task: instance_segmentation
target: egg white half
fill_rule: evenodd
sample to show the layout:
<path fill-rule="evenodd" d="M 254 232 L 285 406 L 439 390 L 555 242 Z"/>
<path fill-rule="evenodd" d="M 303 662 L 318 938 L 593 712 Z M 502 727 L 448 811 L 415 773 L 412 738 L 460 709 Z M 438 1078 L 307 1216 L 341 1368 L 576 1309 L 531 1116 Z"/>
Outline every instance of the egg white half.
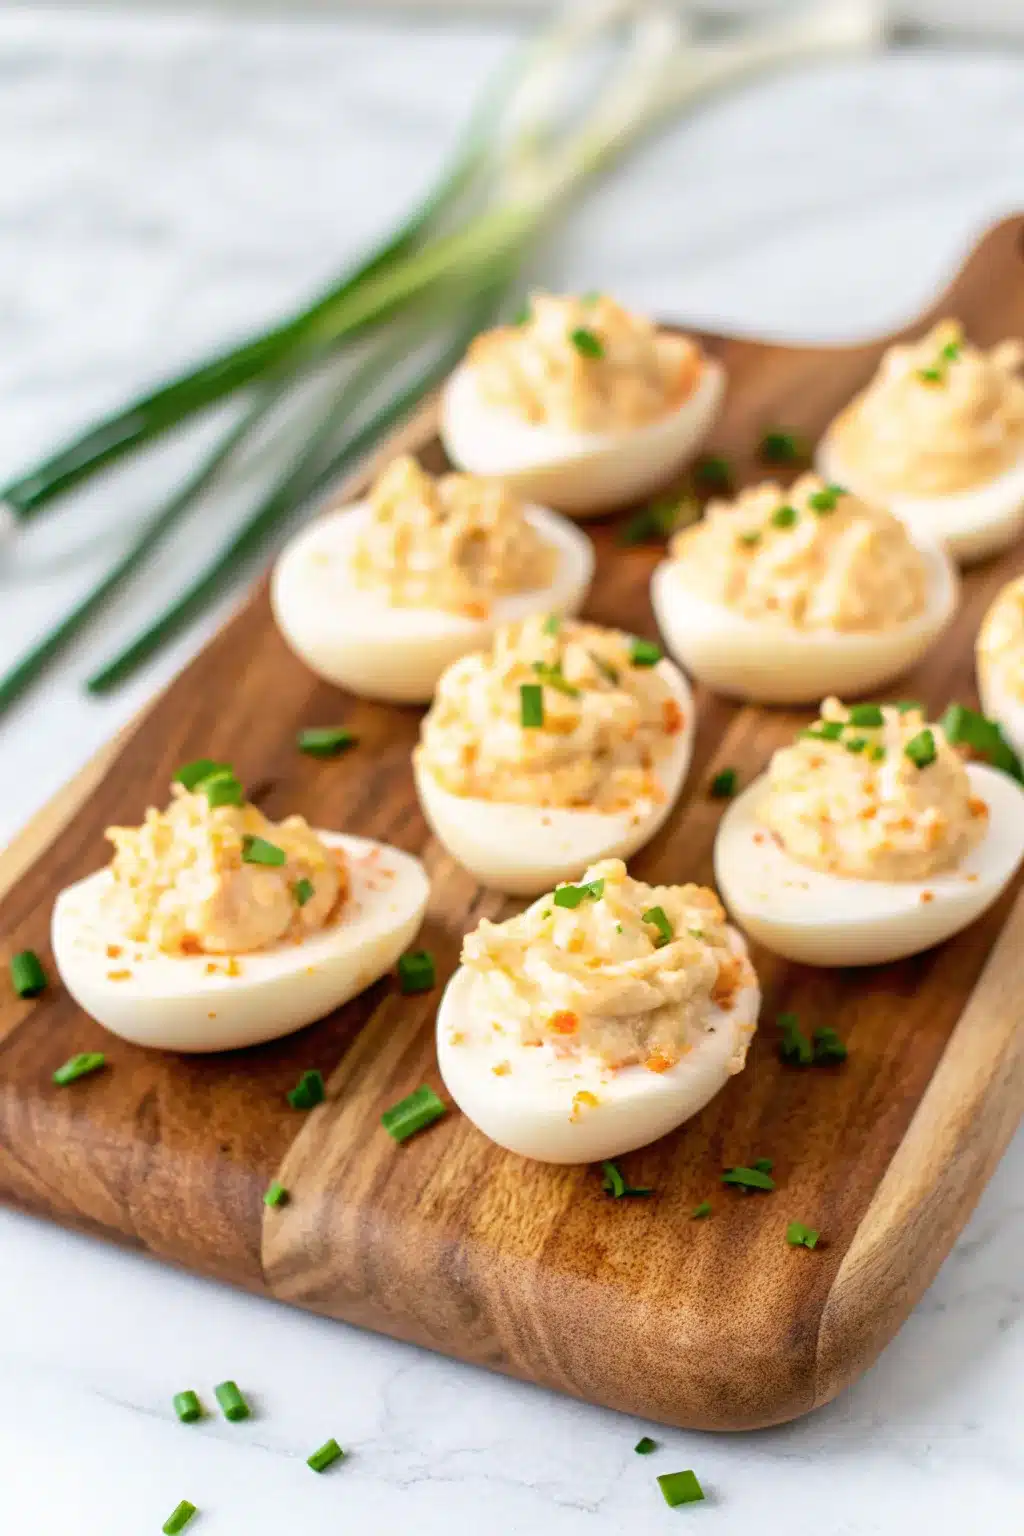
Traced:
<path fill-rule="evenodd" d="M 101 898 L 113 880 L 109 870 L 102 870 L 61 891 L 54 907 L 51 938 L 55 961 L 64 985 L 82 1009 L 114 1034 L 138 1045 L 181 1052 L 215 1052 L 255 1045 L 290 1033 L 320 1019 L 371 985 L 389 970 L 419 931 L 430 888 L 420 861 L 383 843 L 327 831 L 317 832 L 324 843 L 345 852 L 350 879 L 350 892 L 336 919 L 300 943 L 289 942 L 237 957 L 238 975 L 227 975 L 228 956 L 175 956 L 125 938 L 111 926 Z M 120 947 L 118 958 L 108 957 L 107 945 Z"/>
<path fill-rule="evenodd" d="M 497 409 L 480 398 L 475 369 L 465 362 L 452 374 L 441 396 L 441 436 L 450 460 L 468 472 L 501 478 L 522 496 L 582 517 L 620 508 L 643 498 L 665 484 L 687 459 L 697 453 L 718 414 L 725 389 L 725 371 L 717 361 L 706 357 L 696 389 L 675 411 L 649 424 L 615 433 L 585 433 L 524 421 L 511 412 Z"/>
<path fill-rule="evenodd" d="M 887 509 L 905 524 L 916 540 L 940 540 L 959 564 L 966 565 L 980 561 L 1012 545 L 1024 531 L 1024 458 L 982 485 L 955 492 L 924 496 L 896 495 L 871 485 L 867 477 L 847 467 L 833 438 L 827 435 L 819 445 L 815 463 L 824 479 L 841 485 L 865 501 Z"/>
<path fill-rule="evenodd" d="M 471 1005 L 474 974 L 460 966 L 447 985 L 437 1017 L 437 1050 L 441 1075 L 453 1099 L 478 1129 L 499 1145 L 522 1156 L 557 1164 L 589 1163 L 616 1157 L 656 1140 L 698 1113 L 725 1085 L 744 1058 L 757 1024 L 761 996 L 756 982 L 738 992 L 731 1010 L 713 1009 L 708 1030 L 678 1064 L 661 1074 L 637 1064 L 611 1071 L 592 1056 L 575 1061 L 557 1056 L 550 1044 L 527 1048 L 515 1042 L 512 1031 L 502 1034 L 477 1024 Z M 574 1106 L 574 1097 L 582 1091 L 593 1095 L 599 1102 Z M 730 929 L 732 947 L 745 954 L 743 938 Z M 495 1074 L 507 1062 L 510 1070 Z"/>
<path fill-rule="evenodd" d="M 359 695 L 399 703 L 429 703 L 441 673 L 463 655 L 486 646 L 497 627 L 539 612 L 575 615 L 585 599 L 593 575 L 594 551 L 589 539 L 571 523 L 543 506 L 527 506 L 526 518 L 558 555 L 554 578 L 544 587 L 496 598 L 486 619 L 474 619 L 442 610 L 391 605 L 378 591 L 356 587 L 350 574 L 355 541 L 370 519 L 370 507 L 363 501 L 311 521 L 284 549 L 272 573 L 271 598 L 275 619 L 288 645 L 318 675 Z"/>
<path fill-rule="evenodd" d="M 683 724 L 653 768 L 664 794 L 661 801 L 646 800 L 620 813 L 506 803 L 456 795 L 441 786 L 432 772 L 414 757 L 414 775 L 421 806 L 432 831 L 451 855 L 483 884 L 511 895 L 536 896 L 562 882 L 578 879 L 591 864 L 608 857 L 627 859 L 654 836 L 670 813 L 682 789 L 691 760 L 695 731 L 695 706 L 687 680 L 671 662 L 663 659 L 656 668 L 682 710 Z"/>
<path fill-rule="evenodd" d="M 651 602 L 668 650 L 693 676 L 717 692 L 765 704 L 815 703 L 829 694 L 854 698 L 888 683 L 915 665 L 953 617 L 959 600 L 959 582 L 954 566 L 941 544 L 914 537 L 928 568 L 928 593 L 924 613 L 888 630 L 872 632 L 841 632 L 825 629 L 802 630 L 749 618 L 694 592 L 679 579 L 676 563 L 666 559 L 654 570 L 651 588 Z"/>
<path fill-rule="evenodd" d="M 730 805 L 721 822 L 715 844 L 716 883 L 732 916 L 751 937 L 787 959 L 818 966 L 857 966 L 884 963 L 926 950 L 966 928 L 998 899 L 1024 858 L 1024 790 L 1006 775 L 981 764 L 967 764 L 972 792 L 990 808 L 986 836 L 956 869 L 918 881 L 889 881 L 846 878 L 813 869 L 791 858 L 757 819 L 757 811 L 769 788 L 767 775 L 759 778 Z"/>
<path fill-rule="evenodd" d="M 977 674 L 978 688 L 983 711 L 987 717 L 998 723 L 1006 739 L 1019 756 L 1024 757 L 1024 700 L 1007 688 L 990 665 L 983 664 L 979 659 Z"/>

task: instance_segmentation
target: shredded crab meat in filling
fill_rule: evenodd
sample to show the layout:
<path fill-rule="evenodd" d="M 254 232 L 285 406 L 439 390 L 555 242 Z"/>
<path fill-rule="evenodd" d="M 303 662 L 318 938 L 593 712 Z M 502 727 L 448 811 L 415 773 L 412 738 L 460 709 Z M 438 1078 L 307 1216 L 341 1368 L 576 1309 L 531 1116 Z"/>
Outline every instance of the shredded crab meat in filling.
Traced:
<path fill-rule="evenodd" d="M 929 725 L 920 709 L 881 706 L 881 725 L 861 725 L 851 711 L 835 698 L 824 701 L 819 720 L 792 745 L 775 752 L 770 765 L 768 790 L 758 814 L 786 852 L 800 863 L 840 876 L 891 881 L 917 881 L 958 865 L 983 837 L 987 824 L 987 806 L 975 797 L 964 764 L 937 724 Z"/>
<path fill-rule="evenodd" d="M 985 617 L 978 638 L 978 658 L 980 670 L 1014 699 L 1024 702 L 1024 575 L 1009 583 L 998 595 Z"/>
<path fill-rule="evenodd" d="M 873 381 L 838 417 L 832 432 L 839 457 L 881 492 L 921 495 L 952 493 L 986 482 L 1016 462 L 1024 451 L 1024 383 L 1019 376 L 1024 348 L 1019 340 L 1007 340 L 986 351 L 970 344 L 957 321 L 942 321 L 917 342 L 889 348 Z"/>
<path fill-rule="evenodd" d="M 300 815 L 273 824 L 253 804 L 212 806 L 202 791 L 191 793 L 175 783 L 167 810 L 148 809 L 141 827 L 109 827 L 105 833 L 114 846 L 108 902 L 116 927 L 125 937 L 175 955 L 242 953 L 264 949 L 283 940 L 299 940 L 320 930 L 345 900 L 349 877 L 342 853 L 326 846 Z M 247 839 L 256 837 L 284 851 L 285 863 L 273 866 L 244 861 Z M 313 892 L 301 905 L 295 889 L 299 881 L 309 881 Z"/>
<path fill-rule="evenodd" d="M 416 762 L 452 794 L 504 803 L 619 811 L 665 798 L 656 767 L 685 723 L 682 710 L 655 667 L 633 665 L 629 635 L 588 624 L 536 616 L 498 631 L 491 650 L 461 658 L 442 675 L 431 710 L 423 721 Z M 521 686 L 539 685 L 542 689 L 543 725 L 523 726 Z"/>
<path fill-rule="evenodd" d="M 553 893 L 539 899 L 519 915 L 499 924 L 485 920 L 463 940 L 462 964 L 473 974 L 472 1017 L 482 1031 L 493 1021 L 516 1033 L 522 1046 L 549 1046 L 560 1058 L 595 1058 L 611 1070 L 639 1063 L 658 1073 L 676 1065 L 735 1005 L 739 992 L 754 982 L 748 959 L 733 946 L 716 893 L 699 885 L 651 886 L 629 877 L 622 860 L 610 859 L 593 864 L 582 879 L 586 885 L 597 881 L 601 894 L 584 898 L 574 909 L 555 905 Z M 672 931 L 668 941 L 642 914 L 660 907 Z M 741 1070 L 753 1027 L 738 1044 L 729 1070 Z"/>
<path fill-rule="evenodd" d="M 544 588 L 554 577 L 558 554 L 528 519 L 523 503 L 500 481 L 454 472 L 435 479 L 409 455 L 394 459 L 377 480 L 370 495 L 370 520 L 355 543 L 352 571 L 359 586 L 384 590 L 393 606 L 439 608 L 469 617 L 486 617 L 496 597 Z"/>
<path fill-rule="evenodd" d="M 675 410 L 694 393 L 701 378 L 704 358 L 692 338 L 658 330 L 652 322 L 631 312 L 603 294 L 585 298 L 534 293 L 524 322 L 483 333 L 471 346 L 468 356 L 482 400 L 495 408 L 512 413 L 527 423 L 590 433 L 626 430 L 647 424 Z"/>
<path fill-rule="evenodd" d="M 701 598 L 726 606 L 748 619 L 837 632 L 877 632 L 907 622 L 925 611 L 928 593 L 928 566 L 897 518 L 825 483 L 816 475 L 804 475 L 787 490 L 768 482 L 742 492 L 735 500 L 710 502 L 704 521 L 678 534 L 671 544 L 675 578 Z"/>

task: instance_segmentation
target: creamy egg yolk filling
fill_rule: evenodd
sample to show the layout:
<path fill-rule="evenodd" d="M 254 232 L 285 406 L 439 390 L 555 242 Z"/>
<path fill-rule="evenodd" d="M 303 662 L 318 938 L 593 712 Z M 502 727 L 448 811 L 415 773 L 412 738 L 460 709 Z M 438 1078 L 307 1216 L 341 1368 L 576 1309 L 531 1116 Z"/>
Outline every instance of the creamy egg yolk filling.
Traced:
<path fill-rule="evenodd" d="M 116 849 L 109 869 L 113 881 L 105 898 L 115 928 L 131 941 L 148 944 L 170 955 L 243 953 L 261 950 L 285 940 L 298 941 L 320 930 L 346 899 L 349 884 L 347 868 L 339 850 L 329 849 L 299 815 L 275 824 L 250 803 L 213 805 L 200 784 L 193 793 L 175 782 L 167 810 L 149 809 L 141 827 L 109 827 L 105 833 Z"/>
<path fill-rule="evenodd" d="M 497 802 L 615 812 L 665 798 L 655 767 L 685 723 L 682 710 L 650 660 L 659 657 L 620 632 L 578 622 L 536 616 L 500 629 L 491 650 L 461 658 L 442 675 L 432 708 L 423 721 L 416 762 L 452 794 Z"/>
<path fill-rule="evenodd" d="M 521 323 L 492 330 L 475 339 L 466 358 L 475 376 L 481 400 L 528 423 L 588 433 L 615 432 L 646 425 L 678 409 L 696 390 L 704 366 L 700 349 L 691 338 L 660 331 L 652 322 L 627 310 L 605 295 L 574 297 L 534 293 Z"/>
<path fill-rule="evenodd" d="M 814 475 L 804 475 L 787 491 L 770 481 L 744 491 L 733 501 L 712 501 L 702 522 L 678 534 L 669 547 L 676 579 L 696 595 L 727 607 L 747 619 L 788 625 L 798 629 L 826 629 L 846 633 L 883 631 L 922 615 L 928 600 L 928 566 L 899 520 Z"/>
<path fill-rule="evenodd" d="M 351 566 L 357 585 L 383 591 L 392 606 L 435 608 L 471 617 L 488 617 L 494 598 L 546 587 L 554 577 L 558 554 L 526 517 L 524 505 L 500 481 L 464 474 L 430 475 L 409 455 L 392 461 L 376 481 L 369 499 L 369 520 L 356 541 Z"/>
<path fill-rule="evenodd" d="M 650 886 L 628 876 L 623 861 L 609 858 L 590 867 L 579 886 L 563 886 L 536 901 L 520 915 L 498 924 L 485 920 L 463 940 L 462 964 L 472 973 L 471 1018 L 474 1031 L 507 1033 L 510 1043 L 528 1047 L 550 1046 L 560 1058 L 596 1058 L 609 1070 L 637 1064 L 663 1073 L 684 1058 L 721 1011 L 730 1011 L 740 990 L 754 981 L 748 960 L 730 947 L 724 912 L 714 892 L 699 886 Z M 738 1044 L 729 1070 L 741 1070 L 753 1025 Z"/>
<path fill-rule="evenodd" d="M 839 459 L 880 491 L 913 496 L 952 493 L 985 483 L 1016 462 L 1024 452 L 1024 385 L 1019 376 L 1024 347 L 1018 340 L 1007 340 L 987 351 L 969 344 L 960 325 L 948 319 L 935 326 L 917 342 L 888 349 L 873 380 L 838 417 L 831 432 Z"/>
<path fill-rule="evenodd" d="M 997 684 L 1005 694 L 1024 703 L 1024 576 L 1017 578 L 1002 589 L 986 615 L 978 636 L 977 649 L 979 668 L 986 677 Z"/>
<path fill-rule="evenodd" d="M 758 808 L 759 819 L 789 855 L 802 864 L 839 876 L 888 881 L 917 881 L 958 865 L 980 840 L 987 827 L 988 807 L 975 796 L 963 762 L 938 725 L 928 725 L 920 707 L 866 704 L 847 707 L 834 698 L 824 701 L 820 718 L 791 745 L 776 752 L 771 760 L 767 792 Z"/>

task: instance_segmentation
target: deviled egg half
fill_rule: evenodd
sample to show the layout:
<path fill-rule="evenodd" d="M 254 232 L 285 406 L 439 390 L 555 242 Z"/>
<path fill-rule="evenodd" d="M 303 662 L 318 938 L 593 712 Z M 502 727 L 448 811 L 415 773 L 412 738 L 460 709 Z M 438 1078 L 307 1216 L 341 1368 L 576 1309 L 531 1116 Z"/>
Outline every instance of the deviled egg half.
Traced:
<path fill-rule="evenodd" d="M 871 383 L 833 420 L 820 445 L 816 461 L 823 475 L 902 518 L 916 537 L 942 540 L 960 564 L 979 560 L 1012 544 L 1024 528 L 1024 383 L 1019 376 L 1024 349 L 1019 341 L 1007 340 L 987 351 L 969 344 L 959 323 L 946 319 L 915 343 L 890 347 Z"/>
<path fill-rule="evenodd" d="M 1017 754 L 1024 755 L 1024 576 L 1015 579 L 1002 588 L 986 614 L 979 632 L 976 649 L 978 689 L 985 714 L 997 723 Z"/>
<path fill-rule="evenodd" d="M 581 516 L 604 512 L 641 499 L 667 481 L 699 449 L 719 411 L 725 385 L 724 370 L 689 337 L 662 329 L 603 295 L 564 297 L 535 293 L 520 322 L 479 335 L 442 393 L 441 435 L 451 460 L 472 473 L 498 476 L 524 496 Z"/>
<path fill-rule="evenodd" d="M 679 533 L 652 578 L 652 603 L 669 650 L 691 674 L 715 690 L 757 702 L 779 704 L 815 702 L 830 692 L 856 695 L 889 682 L 915 663 L 952 618 L 958 601 L 958 576 L 939 542 L 911 533 L 895 518 L 813 475 L 804 475 L 788 491 L 769 481 L 741 493 L 735 501 L 712 501 L 702 522 Z"/>
<path fill-rule="evenodd" d="M 716 879 L 729 911 L 749 935 L 788 959 L 823 966 L 852 966 L 885 962 L 925 950 L 967 927 L 999 897 L 1024 858 L 1024 791 L 1012 778 L 990 767 L 962 761 L 938 724 L 928 724 L 919 706 L 863 704 L 849 707 L 829 698 L 815 724 L 774 755 L 768 771 L 733 802 L 720 823 L 715 850 Z"/>
<path fill-rule="evenodd" d="M 513 895 L 535 895 L 561 880 L 574 879 L 598 858 L 630 855 L 654 836 L 682 790 L 692 751 L 696 715 L 687 681 L 655 643 L 596 626 L 553 616 L 533 618 L 498 631 L 492 649 L 460 659 L 443 675 L 413 758 L 417 791 L 428 822 L 449 853 L 483 883 Z"/>
<path fill-rule="evenodd" d="M 715 892 L 695 885 L 653 886 L 631 879 L 622 861 L 610 858 L 587 869 L 582 885 L 561 885 L 516 917 L 499 924 L 484 921 L 464 939 L 462 963 L 446 987 L 436 1022 L 440 1072 L 454 1100 L 482 1133 L 514 1153 L 552 1163 L 582 1163 L 612 1158 L 657 1139 L 697 1113 L 744 1065 L 760 1007 L 760 991 L 741 936 L 728 926 Z"/>
<path fill-rule="evenodd" d="M 460 656 L 485 644 L 497 626 L 536 612 L 575 613 L 584 601 L 593 574 L 594 558 L 591 542 L 572 523 L 543 507 L 524 503 L 515 491 L 493 480 L 455 474 L 434 478 L 409 456 L 394 459 L 378 479 L 367 501 L 326 514 L 301 531 L 283 551 L 272 575 L 271 597 L 277 623 L 289 645 L 316 674 L 357 694 L 402 703 L 428 703 L 441 672 Z"/>
<path fill-rule="evenodd" d="M 183 768 L 165 811 L 150 808 L 141 827 L 109 827 L 107 835 L 116 850 L 109 866 L 60 892 L 52 916 L 52 947 L 62 981 L 80 1006 L 108 1030 L 136 1044 L 174 1051 L 211 1052 L 250 1046 L 290 1033 L 326 1015 L 380 978 L 419 931 L 430 887 L 419 861 L 382 843 L 312 828 L 298 815 L 274 824 L 244 798 L 243 788 L 229 768 L 204 761 Z"/>

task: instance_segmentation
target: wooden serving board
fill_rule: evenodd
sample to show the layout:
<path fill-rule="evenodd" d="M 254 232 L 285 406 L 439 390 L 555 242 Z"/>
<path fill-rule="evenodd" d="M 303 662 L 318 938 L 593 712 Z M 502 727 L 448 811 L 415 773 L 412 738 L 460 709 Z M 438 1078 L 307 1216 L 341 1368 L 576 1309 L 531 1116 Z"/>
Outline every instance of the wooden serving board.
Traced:
<path fill-rule="evenodd" d="M 204 1059 L 145 1052 L 108 1036 L 55 984 L 36 1002 L 18 1002 L 0 985 L 0 1194 L 13 1204 L 252 1290 L 627 1411 L 684 1426 L 733 1430 L 784 1421 L 826 1401 L 861 1373 L 902 1322 L 949 1250 L 1024 1109 L 1024 1003 L 1016 983 L 1024 910 L 1013 892 L 973 928 L 934 952 L 869 972 L 814 971 L 754 951 L 764 991 L 763 1025 L 746 1068 L 695 1121 L 623 1162 L 629 1181 L 655 1186 L 650 1200 L 610 1200 L 593 1169 L 540 1166 L 498 1150 L 457 1112 L 402 1147 L 379 1127 L 380 1111 L 425 1081 L 440 1089 L 432 1040 L 437 994 L 404 999 L 386 979 L 315 1028 L 263 1048 Z M 501 897 L 480 888 L 430 839 L 413 794 L 410 761 L 420 714 L 343 697 L 305 671 L 275 631 L 265 584 L 127 735 L 99 756 L 35 821 L 0 861 L 0 961 L 26 946 L 46 955 L 49 912 L 57 891 L 107 860 L 103 829 L 163 802 L 175 767 L 202 754 L 232 761 L 265 811 L 389 840 L 424 857 L 434 886 L 423 942 L 437 954 L 441 979 L 453 969 L 466 928 L 505 909 Z M 765 426 L 784 424 L 814 435 L 872 371 L 886 342 L 824 350 L 709 337 L 730 378 L 727 406 L 713 442 L 754 478 L 754 448 Z M 709 774 L 732 764 L 749 780 L 804 717 L 738 706 L 701 693 L 697 750 L 687 792 L 664 831 L 632 864 L 642 879 L 712 881 L 711 846 L 721 807 L 705 795 Z M 1024 218 L 991 231 L 932 314 L 956 313 L 980 343 L 1024 332 Z M 990 596 L 1022 563 L 1015 553 L 968 576 L 959 622 L 901 690 L 940 708 L 952 697 L 974 700 L 972 640 Z M 609 525 L 594 526 L 599 572 L 587 613 L 595 620 L 654 635 L 647 588 L 658 550 L 620 548 Z M 783 1009 L 835 1027 L 851 1047 L 844 1067 L 801 1071 L 779 1064 L 772 1020 Z M 337 762 L 318 762 L 294 750 L 298 727 L 345 720 L 361 744 Z M 778 1191 L 749 1199 L 718 1184 L 723 1165 L 773 1157 Z M 52 1085 L 51 1071 L 74 1051 L 104 1049 L 109 1069 L 66 1090 Z M 310 1066 L 329 1077 L 329 1102 L 305 1116 L 290 1110 L 284 1094 Z M 434 469 L 443 462 L 429 408 L 401 435 Z M 819 1227 L 826 1241 L 814 1253 L 785 1244 L 788 1220 Z M 261 1197 L 273 1178 L 291 1191 L 288 1206 L 267 1211 Z M 694 1223 L 689 1212 L 709 1197 L 714 1215 Z"/>

